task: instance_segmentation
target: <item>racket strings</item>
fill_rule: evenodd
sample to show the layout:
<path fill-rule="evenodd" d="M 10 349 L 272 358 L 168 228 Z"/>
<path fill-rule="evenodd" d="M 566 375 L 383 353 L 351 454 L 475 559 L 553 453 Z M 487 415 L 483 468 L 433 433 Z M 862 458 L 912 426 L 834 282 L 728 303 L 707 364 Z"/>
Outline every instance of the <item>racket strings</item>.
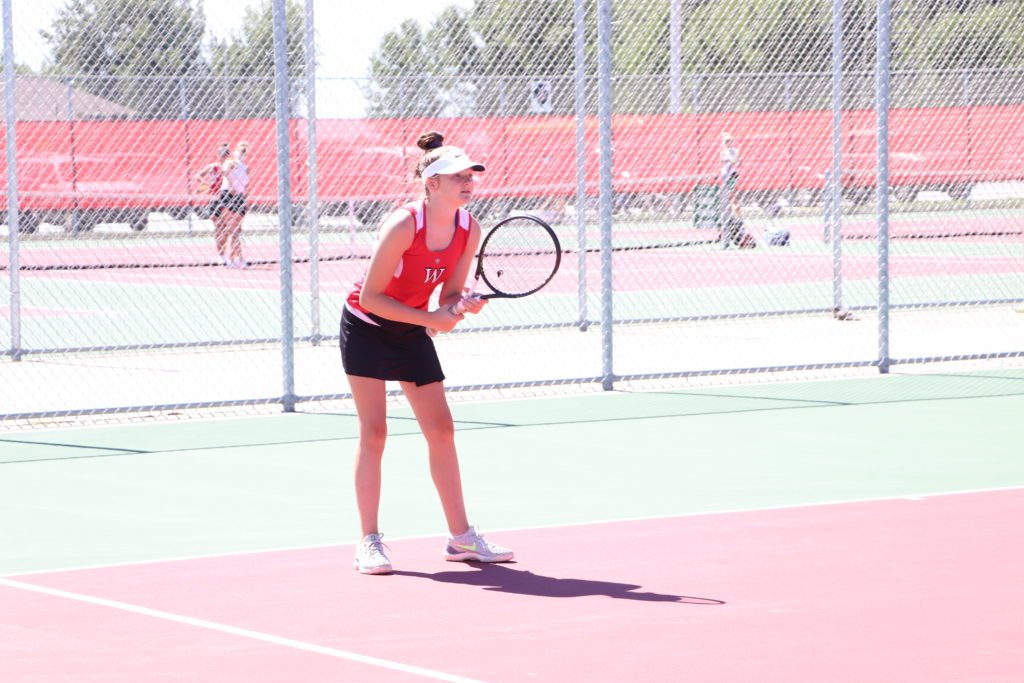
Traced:
<path fill-rule="evenodd" d="M 540 288 L 552 277 L 559 264 L 559 248 L 553 235 L 543 225 L 526 218 L 506 221 L 491 232 L 481 250 L 482 275 L 487 285 L 497 292 L 509 295 L 522 295 Z"/>

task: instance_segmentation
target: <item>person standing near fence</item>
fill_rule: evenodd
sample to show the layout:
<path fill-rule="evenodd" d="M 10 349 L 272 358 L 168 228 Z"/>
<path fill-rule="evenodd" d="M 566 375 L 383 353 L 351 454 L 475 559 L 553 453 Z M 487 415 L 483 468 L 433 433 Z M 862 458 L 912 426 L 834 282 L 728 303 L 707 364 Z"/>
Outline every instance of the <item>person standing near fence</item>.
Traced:
<path fill-rule="evenodd" d="M 342 313 L 340 339 L 342 361 L 356 406 L 360 430 L 354 471 L 355 488 L 362 538 L 356 549 L 354 568 L 363 574 L 388 574 L 393 570 L 378 526 L 382 458 L 387 434 L 385 381 L 398 381 L 427 442 L 430 471 L 450 533 L 444 552 L 445 560 L 456 561 L 504 562 L 513 559 L 513 552 L 485 540 L 467 519 L 455 442 L 454 424 L 444 389 L 444 376 L 429 330 L 450 331 L 465 317 L 454 308 L 461 300 L 467 313 L 478 313 L 486 302 L 464 294 L 464 288 L 480 239 L 480 224 L 463 208 L 472 199 L 475 175 L 485 169 L 459 148 L 444 145 L 441 133 L 427 132 L 416 143 L 424 151 L 415 173 L 423 182 L 425 198 L 399 208 L 382 222 L 367 270 L 351 290 Z M 430 298 L 439 285 L 438 308 L 428 311 Z"/>
<path fill-rule="evenodd" d="M 723 201 L 723 212 L 729 217 L 739 217 L 739 206 L 736 192 L 739 178 L 740 166 L 740 152 L 729 132 L 722 132 L 722 141 L 721 157 L 722 169 L 721 173 Z"/>
<path fill-rule="evenodd" d="M 223 164 L 224 184 L 222 196 L 229 268 L 247 268 L 248 264 L 243 257 L 241 235 L 242 222 L 246 214 L 247 190 L 250 181 L 249 168 L 245 161 L 249 148 L 248 142 L 240 141 L 237 145 L 233 156 Z"/>
<path fill-rule="evenodd" d="M 228 227 L 225 219 L 222 201 L 222 190 L 224 190 L 224 171 L 223 166 L 231 155 L 230 149 L 227 142 L 223 142 L 216 151 L 217 161 L 210 163 L 196 174 L 196 178 L 211 197 L 206 212 L 214 227 L 214 233 L 215 243 L 218 254 L 218 262 L 226 266 L 229 262 L 227 246 L 228 236 Z"/>

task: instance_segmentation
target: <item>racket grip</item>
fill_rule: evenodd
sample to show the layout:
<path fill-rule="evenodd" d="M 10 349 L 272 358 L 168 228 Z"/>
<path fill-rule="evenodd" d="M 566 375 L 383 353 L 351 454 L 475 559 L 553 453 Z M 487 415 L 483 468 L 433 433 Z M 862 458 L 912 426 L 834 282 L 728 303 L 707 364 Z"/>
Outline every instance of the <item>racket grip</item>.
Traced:
<path fill-rule="evenodd" d="M 460 300 L 448 309 L 455 315 L 462 315 L 468 310 L 465 304 L 467 299 L 476 299 L 479 297 L 471 292 L 463 296 Z"/>

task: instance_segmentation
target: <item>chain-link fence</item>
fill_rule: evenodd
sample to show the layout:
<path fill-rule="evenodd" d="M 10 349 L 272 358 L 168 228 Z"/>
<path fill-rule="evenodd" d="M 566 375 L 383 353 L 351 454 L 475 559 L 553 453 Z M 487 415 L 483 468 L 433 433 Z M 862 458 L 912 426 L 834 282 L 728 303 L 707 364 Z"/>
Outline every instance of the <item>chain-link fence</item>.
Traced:
<path fill-rule="evenodd" d="M 496 302 L 437 340 L 451 391 L 513 394 L 636 386 L 672 378 L 693 384 L 798 372 L 805 376 L 956 360 L 1019 359 L 1024 351 L 1024 102 L 1024 2 L 736 0 L 529 0 L 438 4 L 427 18 L 394 17 L 390 32 L 368 37 L 331 3 L 251 0 L 228 31 L 213 25 L 201 3 L 184 0 L 60 0 L 33 4 L 4 0 L 3 246 L 0 250 L 1 420 L 45 422 L 80 415 L 112 417 L 233 406 L 326 406 L 349 395 L 335 345 L 342 301 L 366 265 L 379 222 L 395 207 L 421 196 L 412 175 L 420 132 L 437 130 L 487 164 L 470 207 L 484 227 L 516 211 L 536 214 L 553 224 L 566 250 L 557 279 L 543 291 L 520 301 Z M 220 191 L 236 183 L 245 211 L 224 211 Z M 358 57 L 337 58 L 338 43 L 365 45 Z"/>

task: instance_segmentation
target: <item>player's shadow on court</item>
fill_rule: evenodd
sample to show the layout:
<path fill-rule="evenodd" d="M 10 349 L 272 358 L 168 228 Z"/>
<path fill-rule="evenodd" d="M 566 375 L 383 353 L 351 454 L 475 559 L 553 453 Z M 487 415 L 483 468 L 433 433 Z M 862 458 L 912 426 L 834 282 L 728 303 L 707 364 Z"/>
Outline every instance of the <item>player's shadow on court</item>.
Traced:
<path fill-rule="evenodd" d="M 476 571 L 447 571 L 432 573 L 395 570 L 394 575 L 423 578 L 446 583 L 454 583 L 481 587 L 486 590 L 543 597 L 564 598 L 605 595 L 612 598 L 656 602 L 670 602 L 712 605 L 722 605 L 724 601 L 715 599 L 637 591 L 642 586 L 624 583 L 544 576 L 525 570 L 519 570 L 505 564 L 466 562 L 467 566 L 473 567 Z"/>

